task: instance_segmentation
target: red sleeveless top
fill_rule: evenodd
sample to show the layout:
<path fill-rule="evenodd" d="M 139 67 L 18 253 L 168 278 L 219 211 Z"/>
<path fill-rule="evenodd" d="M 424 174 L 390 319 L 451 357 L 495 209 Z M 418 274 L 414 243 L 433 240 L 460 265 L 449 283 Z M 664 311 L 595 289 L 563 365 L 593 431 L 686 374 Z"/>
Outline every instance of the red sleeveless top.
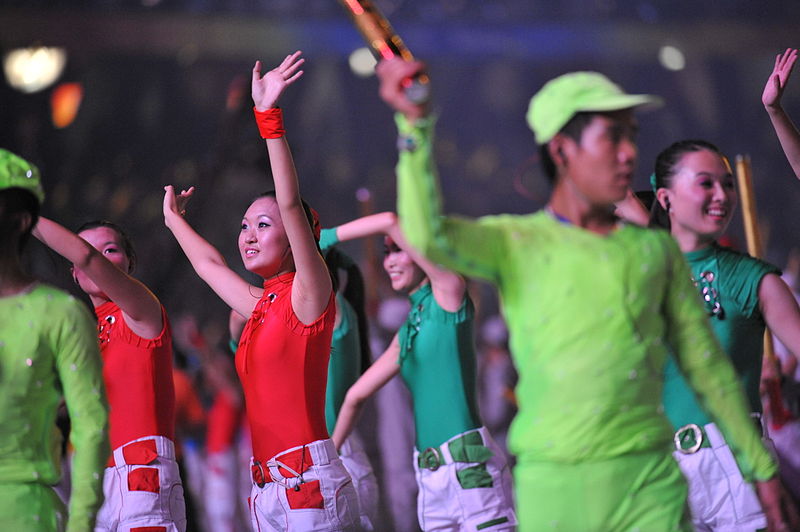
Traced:
<path fill-rule="evenodd" d="M 335 314 L 334 295 L 332 291 L 326 309 L 314 323 L 306 325 L 299 321 L 292 308 L 291 295 L 294 271 L 265 281 L 263 294 L 244 328 L 236 354 L 236 368 L 244 389 L 247 415 L 252 436 L 253 452 L 255 460 L 264 461 L 287 449 L 329 437 L 325 421 L 325 401 L 328 365 Z"/>
<path fill-rule="evenodd" d="M 174 441 L 175 411 L 175 399 L 172 368 L 172 345 L 171 332 L 165 310 L 162 305 L 163 331 L 154 339 L 144 339 L 135 334 L 124 321 L 122 310 L 114 302 L 108 302 L 94 309 L 98 319 L 98 334 L 103 364 L 103 375 L 110 409 L 109 418 L 111 448 L 116 448 L 138 438 L 156 435 L 166 437 Z"/>

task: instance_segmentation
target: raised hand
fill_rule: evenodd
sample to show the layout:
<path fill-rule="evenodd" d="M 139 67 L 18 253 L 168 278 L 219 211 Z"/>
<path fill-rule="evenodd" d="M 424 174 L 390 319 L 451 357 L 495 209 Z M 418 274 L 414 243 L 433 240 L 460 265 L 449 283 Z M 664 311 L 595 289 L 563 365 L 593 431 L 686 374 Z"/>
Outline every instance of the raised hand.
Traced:
<path fill-rule="evenodd" d="M 301 57 L 301 50 L 287 56 L 280 65 L 261 76 L 261 61 L 256 61 L 252 73 L 252 81 L 251 88 L 253 101 L 257 110 L 262 111 L 275 107 L 280 96 L 286 88 L 302 76 L 303 71 L 299 69 L 306 60 Z"/>
<path fill-rule="evenodd" d="M 774 68 L 765 86 L 762 96 L 762 102 L 766 109 L 780 107 L 780 100 L 798 56 L 798 49 L 787 48 L 783 53 L 777 55 Z"/>
<path fill-rule="evenodd" d="M 376 67 L 376 74 L 380 82 L 379 95 L 391 108 L 403 114 L 411 121 L 425 116 L 428 112 L 427 104 L 417 104 L 408 99 L 405 91 L 405 87 L 409 80 L 425 70 L 424 63 L 417 61 L 406 61 L 400 58 L 393 58 L 380 61 Z"/>
<path fill-rule="evenodd" d="M 182 217 L 186 212 L 186 207 L 192 196 L 195 189 L 191 187 L 187 190 L 182 190 L 180 194 L 176 195 L 173 185 L 168 185 L 164 187 L 165 193 L 163 205 L 163 210 L 165 216 L 171 213 L 177 214 Z"/>

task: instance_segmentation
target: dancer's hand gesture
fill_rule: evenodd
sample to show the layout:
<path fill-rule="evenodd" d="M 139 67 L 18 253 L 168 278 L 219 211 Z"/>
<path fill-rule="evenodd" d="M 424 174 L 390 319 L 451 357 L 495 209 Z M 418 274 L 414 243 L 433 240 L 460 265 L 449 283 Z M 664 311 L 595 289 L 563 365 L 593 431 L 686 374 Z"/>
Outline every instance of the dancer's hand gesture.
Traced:
<path fill-rule="evenodd" d="M 798 49 L 787 48 L 786 51 L 776 57 L 775 66 L 765 86 L 762 96 L 762 102 L 767 109 L 780 107 L 780 100 L 798 56 Z"/>
<path fill-rule="evenodd" d="M 261 61 L 256 61 L 252 73 L 252 97 L 257 111 L 263 111 L 275 107 L 280 96 L 286 88 L 302 76 L 303 71 L 299 69 L 305 61 L 301 56 L 302 52 L 298 51 L 287 56 L 280 65 L 261 76 Z"/>
<path fill-rule="evenodd" d="M 412 102 L 407 96 L 405 89 L 409 80 L 425 71 L 425 64 L 419 61 L 408 61 L 398 58 L 392 58 L 380 61 L 376 67 L 376 74 L 380 82 L 379 95 L 392 109 L 403 114 L 411 121 L 424 117 L 428 112 L 427 102 L 421 104 Z"/>
<path fill-rule="evenodd" d="M 186 207 L 194 192 L 194 187 L 191 187 L 187 190 L 182 190 L 181 193 L 176 195 L 173 185 L 168 185 L 164 187 L 165 193 L 163 204 L 163 210 L 166 218 L 168 214 L 173 213 L 183 217 L 186 212 Z"/>

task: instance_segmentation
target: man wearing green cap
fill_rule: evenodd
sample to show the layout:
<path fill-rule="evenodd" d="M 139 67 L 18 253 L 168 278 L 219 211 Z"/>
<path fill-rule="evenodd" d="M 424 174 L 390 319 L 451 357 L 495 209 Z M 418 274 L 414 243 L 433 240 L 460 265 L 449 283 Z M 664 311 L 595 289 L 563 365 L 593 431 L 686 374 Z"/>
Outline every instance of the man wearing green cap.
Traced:
<path fill-rule="evenodd" d="M 533 214 L 488 216 L 475 220 L 442 216 L 432 149 L 433 122 L 425 104 L 415 104 L 404 97 L 403 82 L 423 70 L 422 63 L 390 60 L 377 65 L 381 96 L 395 111 L 399 131 L 398 210 L 407 239 L 428 257 L 450 269 L 495 283 L 500 294 L 519 380 L 516 391 L 519 410 L 510 430 L 509 445 L 518 462 L 514 473 L 520 530 L 527 531 L 667 531 L 688 529 L 685 483 L 670 454 L 672 432 L 660 406 L 664 362 L 672 346 L 686 375 L 735 448 L 742 471 L 760 482 L 774 477 L 777 469 L 755 430 L 735 374 L 711 332 L 680 251 L 668 234 L 621 223 L 614 213 L 616 204 L 627 198 L 637 157 L 635 108 L 661 103 L 653 96 L 627 94 L 600 73 L 574 72 L 549 81 L 532 99 L 527 117 L 540 149 L 544 169 L 554 186 L 546 208 Z M 775 507 L 776 481 L 763 482 L 768 506 Z"/>
<path fill-rule="evenodd" d="M 36 281 L 22 267 L 22 252 L 37 221 L 40 203 L 44 197 L 37 168 L 6 150 L 0 150 L 0 428 L 0 530 L 25 532 L 54 531 L 86 532 L 93 529 L 96 512 L 102 501 L 102 472 L 110 450 L 107 438 L 107 410 L 94 323 L 84 305 L 66 293 Z M 55 425 L 57 410 L 63 398 L 71 420 L 70 441 L 74 450 L 72 463 L 71 490 L 68 513 L 53 488 L 60 478 L 60 434 Z"/>

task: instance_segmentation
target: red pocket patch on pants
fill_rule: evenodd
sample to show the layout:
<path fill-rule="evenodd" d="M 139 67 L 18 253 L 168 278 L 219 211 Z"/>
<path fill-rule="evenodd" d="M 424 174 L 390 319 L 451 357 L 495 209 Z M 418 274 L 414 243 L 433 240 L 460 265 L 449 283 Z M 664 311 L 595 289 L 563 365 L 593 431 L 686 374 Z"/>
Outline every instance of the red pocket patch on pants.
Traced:
<path fill-rule="evenodd" d="M 320 509 L 324 509 L 324 503 L 320 488 L 320 484 L 319 480 L 315 480 L 298 485 L 299 490 L 291 488 L 286 490 L 287 501 L 291 509 L 309 509 L 313 508 Z"/>
<path fill-rule="evenodd" d="M 155 493 L 159 493 L 160 489 L 159 484 L 159 471 L 155 468 L 142 467 L 133 470 L 128 473 L 128 491 L 145 491 Z"/>
<path fill-rule="evenodd" d="M 165 532 L 167 531 L 166 527 L 160 526 L 155 526 L 151 527 L 139 527 L 131 528 L 129 532 Z"/>

